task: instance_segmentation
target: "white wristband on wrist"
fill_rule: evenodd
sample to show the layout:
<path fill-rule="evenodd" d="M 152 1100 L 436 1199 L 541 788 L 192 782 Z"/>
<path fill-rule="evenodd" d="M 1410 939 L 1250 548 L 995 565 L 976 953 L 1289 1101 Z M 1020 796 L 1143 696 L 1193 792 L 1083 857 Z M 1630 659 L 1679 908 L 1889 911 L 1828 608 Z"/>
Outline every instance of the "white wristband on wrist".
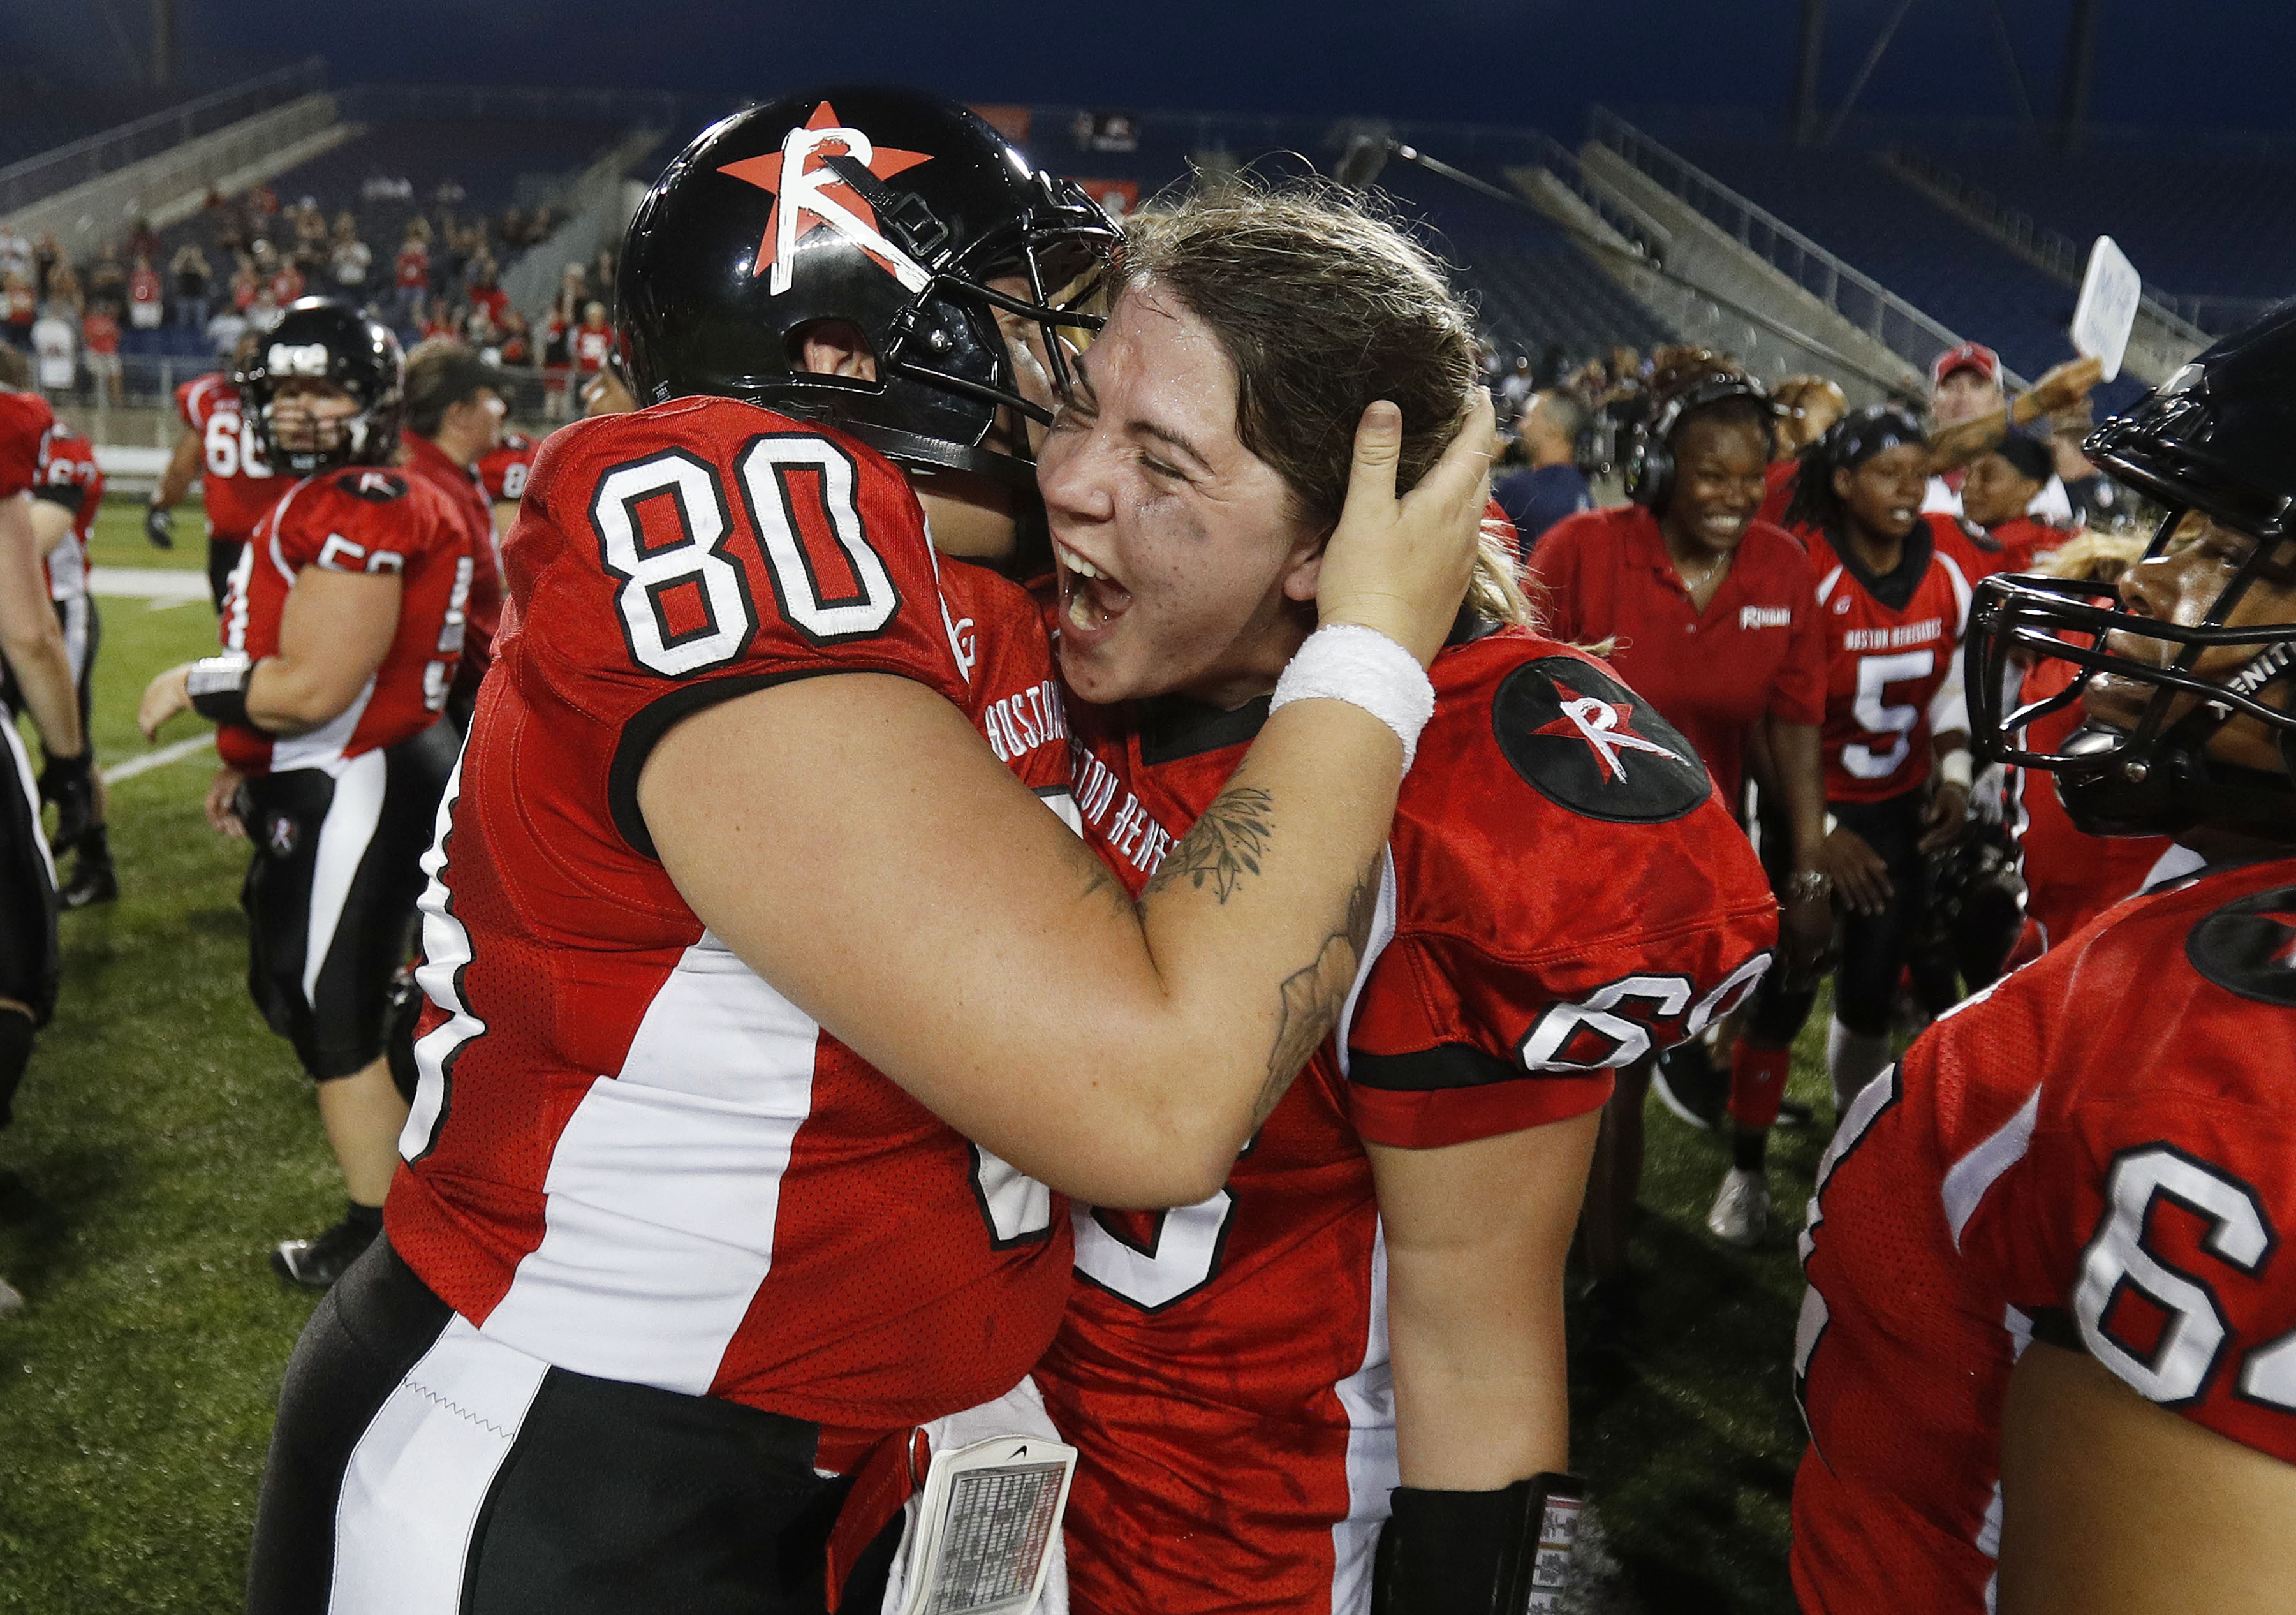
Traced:
<path fill-rule="evenodd" d="M 1946 783 L 1958 786 L 1967 791 L 1973 782 L 1973 764 L 1971 753 L 1965 750 L 1956 750 L 1946 753 L 1938 763 L 1939 776 Z"/>
<path fill-rule="evenodd" d="M 1435 700 L 1431 684 L 1414 657 L 1394 641 L 1374 628 L 1337 623 L 1318 628 L 1302 644 L 1280 676 L 1270 701 L 1270 714 L 1291 701 L 1316 698 L 1339 700 L 1365 709 L 1391 729 L 1402 744 L 1404 771 L 1407 774 L 1414 757 L 1417 739 L 1433 713 Z"/>

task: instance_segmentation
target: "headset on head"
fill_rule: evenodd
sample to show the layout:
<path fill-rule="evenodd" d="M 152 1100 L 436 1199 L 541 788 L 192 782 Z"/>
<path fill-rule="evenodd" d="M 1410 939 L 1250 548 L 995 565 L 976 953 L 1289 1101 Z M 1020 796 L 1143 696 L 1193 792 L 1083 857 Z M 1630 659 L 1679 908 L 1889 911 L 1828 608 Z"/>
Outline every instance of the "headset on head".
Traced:
<path fill-rule="evenodd" d="M 1671 439 L 1687 414 L 1714 404 L 1739 398 L 1754 399 L 1768 411 L 1774 407 L 1769 393 L 1756 378 L 1743 374 L 1717 374 L 1702 379 L 1668 400 L 1652 419 L 1636 426 L 1624 469 L 1625 489 L 1632 502 L 1654 511 L 1663 511 L 1674 489 L 1677 468 Z M 1775 421 L 1766 419 L 1765 431 L 1771 453 L 1775 453 Z"/>

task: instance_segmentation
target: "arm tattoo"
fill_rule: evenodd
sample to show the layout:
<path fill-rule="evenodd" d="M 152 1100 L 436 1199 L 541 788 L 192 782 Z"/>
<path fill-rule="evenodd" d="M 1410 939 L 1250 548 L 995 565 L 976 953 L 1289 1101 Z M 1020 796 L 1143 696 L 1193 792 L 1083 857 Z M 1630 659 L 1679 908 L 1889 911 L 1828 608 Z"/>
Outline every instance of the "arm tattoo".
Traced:
<path fill-rule="evenodd" d="M 1276 1035 L 1267 1061 L 1267 1077 L 1252 1113 L 1254 1129 L 1266 1120 L 1298 1074 L 1332 1029 L 1349 993 L 1365 954 L 1381 888 L 1382 855 L 1377 855 L 1359 877 L 1337 926 L 1325 939 L 1313 961 L 1285 979 L 1280 987 Z"/>
<path fill-rule="evenodd" d="M 1257 875 L 1272 831 L 1272 796 L 1265 790 L 1242 786 L 1224 792 L 1165 857 L 1140 896 L 1143 905 L 1167 886 L 1186 877 L 1196 889 L 1201 889 L 1209 878 L 1222 906 L 1240 886 L 1245 874 Z"/>

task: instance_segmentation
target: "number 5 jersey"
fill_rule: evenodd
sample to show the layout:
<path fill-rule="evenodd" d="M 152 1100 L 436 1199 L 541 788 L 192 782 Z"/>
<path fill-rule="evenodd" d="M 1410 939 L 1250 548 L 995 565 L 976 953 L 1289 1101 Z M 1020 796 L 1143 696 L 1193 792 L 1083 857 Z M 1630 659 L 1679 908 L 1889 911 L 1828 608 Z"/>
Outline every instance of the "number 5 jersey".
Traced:
<path fill-rule="evenodd" d="M 2035 1340 L 2088 1354 L 2137 1393 L 2230 1439 L 2296 1463 L 2296 1268 L 2285 1245 L 2296 1212 L 2296 859 L 2206 873 L 2181 888 L 2125 903 L 1940 1021 L 1851 1106 L 1823 1161 L 1802 1253 L 1808 1281 L 1794 1349 L 1796 1387 L 1812 1436 L 1794 1487 L 1792 1577 L 1804 1609 L 1835 1615 L 1892 1609 L 1974 1615 L 1988 1609 L 2001 1529 L 2001 1414 L 2013 1365 Z"/>
<path fill-rule="evenodd" d="M 1372 1549 L 1398 1476 L 1380 1219 L 1364 1140 L 1413 1149 L 1464 1144 L 1587 1113 L 1608 1097 L 1611 1069 L 1695 1033 L 1751 991 L 1769 957 L 1776 912 L 1757 862 L 1691 745 L 1595 660 L 1515 628 L 1445 651 L 1431 670 L 1439 703 L 1400 793 L 1367 955 L 1340 1027 L 1278 1104 L 1218 1195 L 1162 1215 L 1077 1209 L 1078 1291 L 1057 1342 L 1037 1374 L 1056 1423 L 1082 1451 L 1069 1513 L 1071 1603 L 1078 1614 L 1363 1611 Z M 1267 713 L 1265 699 L 1229 713 L 1171 698 L 1128 707 L 1070 707 L 1078 744 L 1076 793 L 1087 839 L 1136 893 L 1224 786 Z"/>

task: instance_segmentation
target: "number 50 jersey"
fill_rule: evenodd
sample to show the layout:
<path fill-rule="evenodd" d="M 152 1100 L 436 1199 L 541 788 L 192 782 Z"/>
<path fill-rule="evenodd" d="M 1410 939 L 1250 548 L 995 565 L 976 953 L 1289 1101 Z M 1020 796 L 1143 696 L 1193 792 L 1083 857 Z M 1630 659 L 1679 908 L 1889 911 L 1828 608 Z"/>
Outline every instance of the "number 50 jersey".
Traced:
<path fill-rule="evenodd" d="M 2207 873 L 2186 887 L 2125 903 L 1937 1023 L 1849 1108 L 1823 1161 L 1802 1252 L 1808 1280 L 1793 1357 L 1797 1388 L 1813 1438 L 1794 1486 L 1792 1578 L 1804 1610 L 1838 1615 L 1887 1609 L 1973 1615 L 1988 1610 L 2001 1523 L 2001 1414 L 2013 1365 L 2033 1340 L 2087 1353 L 2138 1394 L 2233 1440 L 2296 1463 L 2296 859 Z"/>
<path fill-rule="evenodd" d="M 1049 1193 L 972 1146 L 813 1021 L 703 928 L 661 867 L 636 802 L 638 776 L 653 743 L 683 717 L 778 682 L 852 670 L 905 676 L 963 706 L 983 651 L 955 652 L 918 504 L 890 464 L 855 442 L 736 400 L 690 398 L 565 427 L 543 447 L 504 553 L 512 604 L 427 868 L 420 1083 L 386 1217 L 391 1242 L 429 1285 L 485 1335 L 570 1371 L 732 1400 L 825 1425 L 821 1465 L 840 1469 L 869 1437 L 980 1404 L 1013 1388 L 1050 1340 L 1070 1283 L 1066 1209 Z"/>

